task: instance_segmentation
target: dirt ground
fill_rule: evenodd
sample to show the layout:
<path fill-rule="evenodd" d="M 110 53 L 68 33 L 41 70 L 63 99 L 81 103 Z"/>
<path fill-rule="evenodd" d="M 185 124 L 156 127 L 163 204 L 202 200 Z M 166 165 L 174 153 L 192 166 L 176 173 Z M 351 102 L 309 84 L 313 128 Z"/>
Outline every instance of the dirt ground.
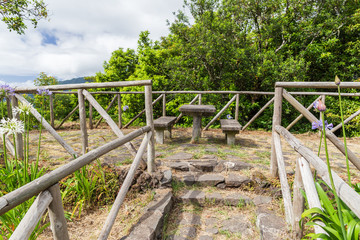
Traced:
<path fill-rule="evenodd" d="M 217 159 L 226 159 L 230 156 L 234 156 L 245 162 L 253 164 L 262 171 L 265 176 L 269 177 L 269 170 L 271 150 L 271 132 L 257 131 L 247 131 L 242 132 L 236 136 L 236 144 L 233 146 L 228 146 L 225 141 L 224 136 L 220 129 L 212 129 L 203 132 L 203 135 L 198 144 L 190 144 L 192 128 L 175 128 L 173 131 L 173 139 L 166 139 L 164 146 L 156 143 L 156 162 L 160 170 L 163 166 L 161 162 L 171 155 L 181 152 L 192 153 L 194 158 L 200 158 L 206 155 L 216 155 Z M 114 227 L 110 239 L 116 239 L 127 234 L 132 224 L 136 223 L 146 205 L 151 199 L 151 190 L 126 199 L 119 213 L 116 225 Z M 69 222 L 68 226 L 71 239 L 96 239 L 107 216 L 110 206 L 104 206 L 85 213 L 78 219 L 74 219 Z M 71 157 L 47 132 L 43 133 L 41 157 L 43 158 L 42 165 L 52 169 L 71 161 Z M 124 146 L 122 146 L 100 158 L 102 162 L 114 167 L 120 167 L 131 163 L 132 157 Z M 94 149 L 116 138 L 109 128 L 103 126 L 98 129 L 88 130 L 89 138 L 89 149 Z M 333 168 L 344 179 L 346 179 L 346 172 L 345 157 L 329 142 L 330 160 Z M 81 134 L 79 130 L 76 126 L 69 130 L 60 130 L 59 134 L 73 147 L 76 152 L 80 153 L 81 149 Z M 295 160 L 299 155 L 282 139 L 284 158 L 288 173 L 295 171 Z M 319 133 L 310 133 L 294 135 L 306 146 L 316 152 L 318 151 L 319 141 Z M 360 138 L 350 138 L 348 141 L 348 146 L 357 156 L 360 148 Z M 37 132 L 32 132 L 31 137 L 31 145 L 30 149 L 33 149 L 30 155 L 34 157 L 38 137 Z M 358 171 L 351 164 L 351 171 L 354 183 L 360 181 Z M 48 229 L 38 238 L 42 240 L 51 239 L 51 231 Z M 215 207 L 204 210 L 207 215 L 217 214 L 220 210 Z M 142 139 L 139 137 L 133 141 L 134 145 L 138 148 Z M 131 132 L 135 128 L 123 130 L 125 134 Z M 324 149 L 322 146 L 320 157 L 324 157 Z M 218 149 L 214 154 L 211 149 Z M 283 211 L 280 206 L 279 211 Z"/>

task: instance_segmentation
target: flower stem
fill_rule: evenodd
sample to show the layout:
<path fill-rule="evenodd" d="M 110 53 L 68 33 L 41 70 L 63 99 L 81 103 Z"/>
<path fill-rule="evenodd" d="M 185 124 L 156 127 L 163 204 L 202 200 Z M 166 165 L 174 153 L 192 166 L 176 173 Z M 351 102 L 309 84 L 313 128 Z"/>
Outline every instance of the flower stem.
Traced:
<path fill-rule="evenodd" d="M 340 86 L 338 86 L 339 102 L 340 112 L 341 116 L 342 128 L 344 143 L 345 148 L 346 164 L 347 167 L 348 183 L 351 187 L 352 186 L 351 179 L 350 171 L 349 166 L 348 152 L 346 140 L 345 126 L 344 121 L 342 107 L 341 95 Z"/>
<path fill-rule="evenodd" d="M 341 226 L 342 234 L 345 240 L 346 238 L 347 240 L 345 228 L 342 216 L 341 205 L 340 200 L 337 194 L 335 186 L 333 179 L 332 173 L 330 165 L 328 150 L 327 145 L 326 136 L 325 119 L 324 112 L 321 112 L 321 116 L 323 124 L 323 135 L 325 151 L 326 156 L 327 166 L 328 171 L 331 184 L 332 191 L 335 197 L 337 206 L 338 214 Z"/>
<path fill-rule="evenodd" d="M 42 102 L 41 106 L 42 104 L 41 111 L 41 119 L 39 129 L 39 135 L 38 144 L 37 155 L 35 167 L 35 175 L 34 175 L 36 178 L 38 168 L 38 164 L 40 155 L 41 137 L 42 129 L 43 116 L 44 108 L 44 98 L 42 95 Z"/>

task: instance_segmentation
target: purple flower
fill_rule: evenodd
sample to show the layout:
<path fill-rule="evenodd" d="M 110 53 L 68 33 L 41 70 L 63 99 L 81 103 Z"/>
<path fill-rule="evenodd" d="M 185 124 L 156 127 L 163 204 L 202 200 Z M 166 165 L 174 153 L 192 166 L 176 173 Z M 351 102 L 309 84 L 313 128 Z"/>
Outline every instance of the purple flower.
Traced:
<path fill-rule="evenodd" d="M 5 97 L 14 95 L 15 89 L 6 84 L 4 84 L 0 86 L 0 97 L 3 98 Z"/>
<path fill-rule="evenodd" d="M 227 119 L 233 119 L 233 117 L 229 114 L 225 117 L 227 117 Z"/>
<path fill-rule="evenodd" d="M 326 105 L 320 100 L 318 100 L 314 102 L 313 105 L 314 109 L 320 111 L 320 112 L 324 112 L 326 109 Z"/>
<path fill-rule="evenodd" d="M 46 89 L 37 89 L 37 94 L 40 95 L 44 96 L 48 95 L 52 95 L 52 92 L 50 90 Z"/>
<path fill-rule="evenodd" d="M 312 123 L 312 128 L 313 130 L 317 129 L 322 130 L 323 124 L 322 126 L 322 121 L 320 120 L 318 120 Z M 325 129 L 327 130 L 331 130 L 333 128 L 333 124 L 332 123 L 328 124 L 327 120 L 325 120 Z"/>
<path fill-rule="evenodd" d="M 126 105 L 124 106 L 123 107 L 123 111 L 125 111 L 129 109 L 129 107 L 130 106 Z"/>

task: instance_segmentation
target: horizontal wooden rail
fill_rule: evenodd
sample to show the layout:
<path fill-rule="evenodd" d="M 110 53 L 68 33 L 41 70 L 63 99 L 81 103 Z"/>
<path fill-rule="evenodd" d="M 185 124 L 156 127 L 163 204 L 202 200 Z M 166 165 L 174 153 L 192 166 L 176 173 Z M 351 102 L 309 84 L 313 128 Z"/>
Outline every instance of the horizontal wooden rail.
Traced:
<path fill-rule="evenodd" d="M 335 84 L 334 80 L 333 82 L 277 82 L 275 83 L 275 87 L 292 88 L 321 88 L 332 89 L 336 89 L 339 87 Z M 360 89 L 360 82 L 341 82 L 340 88 L 349 88 Z"/>
<path fill-rule="evenodd" d="M 327 169 L 326 163 L 321 159 L 312 151 L 304 145 L 297 139 L 288 131 L 284 127 L 277 125 L 274 130 L 285 138 L 284 139 L 288 142 L 291 147 L 303 157 L 317 170 L 317 174 L 331 187 L 329 176 Z M 360 217 L 360 210 L 359 205 L 360 199 L 360 195 L 337 175 L 336 172 L 332 171 L 335 187 L 338 195 L 342 200 L 353 212 L 357 217 Z"/>
<path fill-rule="evenodd" d="M 69 175 L 95 160 L 101 156 L 118 147 L 130 141 L 146 132 L 151 131 L 151 127 L 147 126 L 141 128 L 126 135 L 110 142 L 81 156 L 65 165 L 62 166 L 50 172 L 27 184 L 5 195 L 0 198 L 0 215 L 6 212 L 25 201 L 48 188 L 56 183 L 65 177 Z"/>
<path fill-rule="evenodd" d="M 35 92 L 39 89 L 47 89 L 51 91 L 60 90 L 64 90 L 83 89 L 104 88 L 124 87 L 133 86 L 139 86 L 152 85 L 152 80 L 138 80 L 134 81 L 125 81 L 115 82 L 93 83 L 85 83 L 77 84 L 55 85 L 44 86 L 32 87 L 16 87 L 15 90 L 16 93 L 30 93 Z"/>
<path fill-rule="evenodd" d="M 251 95 L 274 95 L 274 92 L 241 91 L 153 91 L 153 94 L 230 94 Z M 316 95 L 337 96 L 338 96 L 338 92 L 289 92 L 290 94 L 295 95 L 307 95 L 311 96 Z M 142 91 L 100 91 L 96 92 L 89 92 L 92 94 L 144 94 L 144 92 Z M 73 91 L 53 91 L 54 94 L 77 94 L 77 92 Z M 341 93 L 341 96 L 354 97 L 360 96 L 360 93 Z"/>

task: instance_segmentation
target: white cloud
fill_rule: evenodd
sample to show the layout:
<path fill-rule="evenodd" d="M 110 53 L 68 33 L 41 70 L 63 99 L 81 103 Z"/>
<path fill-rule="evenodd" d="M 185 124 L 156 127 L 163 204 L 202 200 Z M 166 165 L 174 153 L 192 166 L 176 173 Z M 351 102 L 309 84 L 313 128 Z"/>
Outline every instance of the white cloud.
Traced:
<path fill-rule="evenodd" d="M 33 87 L 34 85 L 34 84 L 33 80 L 28 80 L 24 82 L 6 82 L 2 80 L 0 80 L 0 84 L 3 85 L 3 84 L 7 84 L 14 88 L 17 87 Z"/>
<path fill-rule="evenodd" d="M 173 20 L 172 13 L 181 8 L 184 0 L 109 0 L 105 1 L 83 0 L 72 1 L 68 0 L 47 0 L 48 8 L 50 12 L 50 21 L 41 21 L 37 29 L 33 29 L 30 25 L 25 35 L 21 36 L 7 30 L 4 23 L 0 22 L 0 31 L 2 35 L 0 39 L 0 75 L 14 75 L 18 76 L 37 75 L 41 72 L 64 79 L 75 77 L 92 75 L 102 70 L 103 62 L 109 59 L 112 52 L 120 47 L 136 49 L 139 32 L 150 30 L 150 38 L 156 40 L 168 34 L 167 19 Z M 43 34 L 47 34 L 49 41 L 56 38 L 56 45 L 50 43 L 45 44 Z"/>

